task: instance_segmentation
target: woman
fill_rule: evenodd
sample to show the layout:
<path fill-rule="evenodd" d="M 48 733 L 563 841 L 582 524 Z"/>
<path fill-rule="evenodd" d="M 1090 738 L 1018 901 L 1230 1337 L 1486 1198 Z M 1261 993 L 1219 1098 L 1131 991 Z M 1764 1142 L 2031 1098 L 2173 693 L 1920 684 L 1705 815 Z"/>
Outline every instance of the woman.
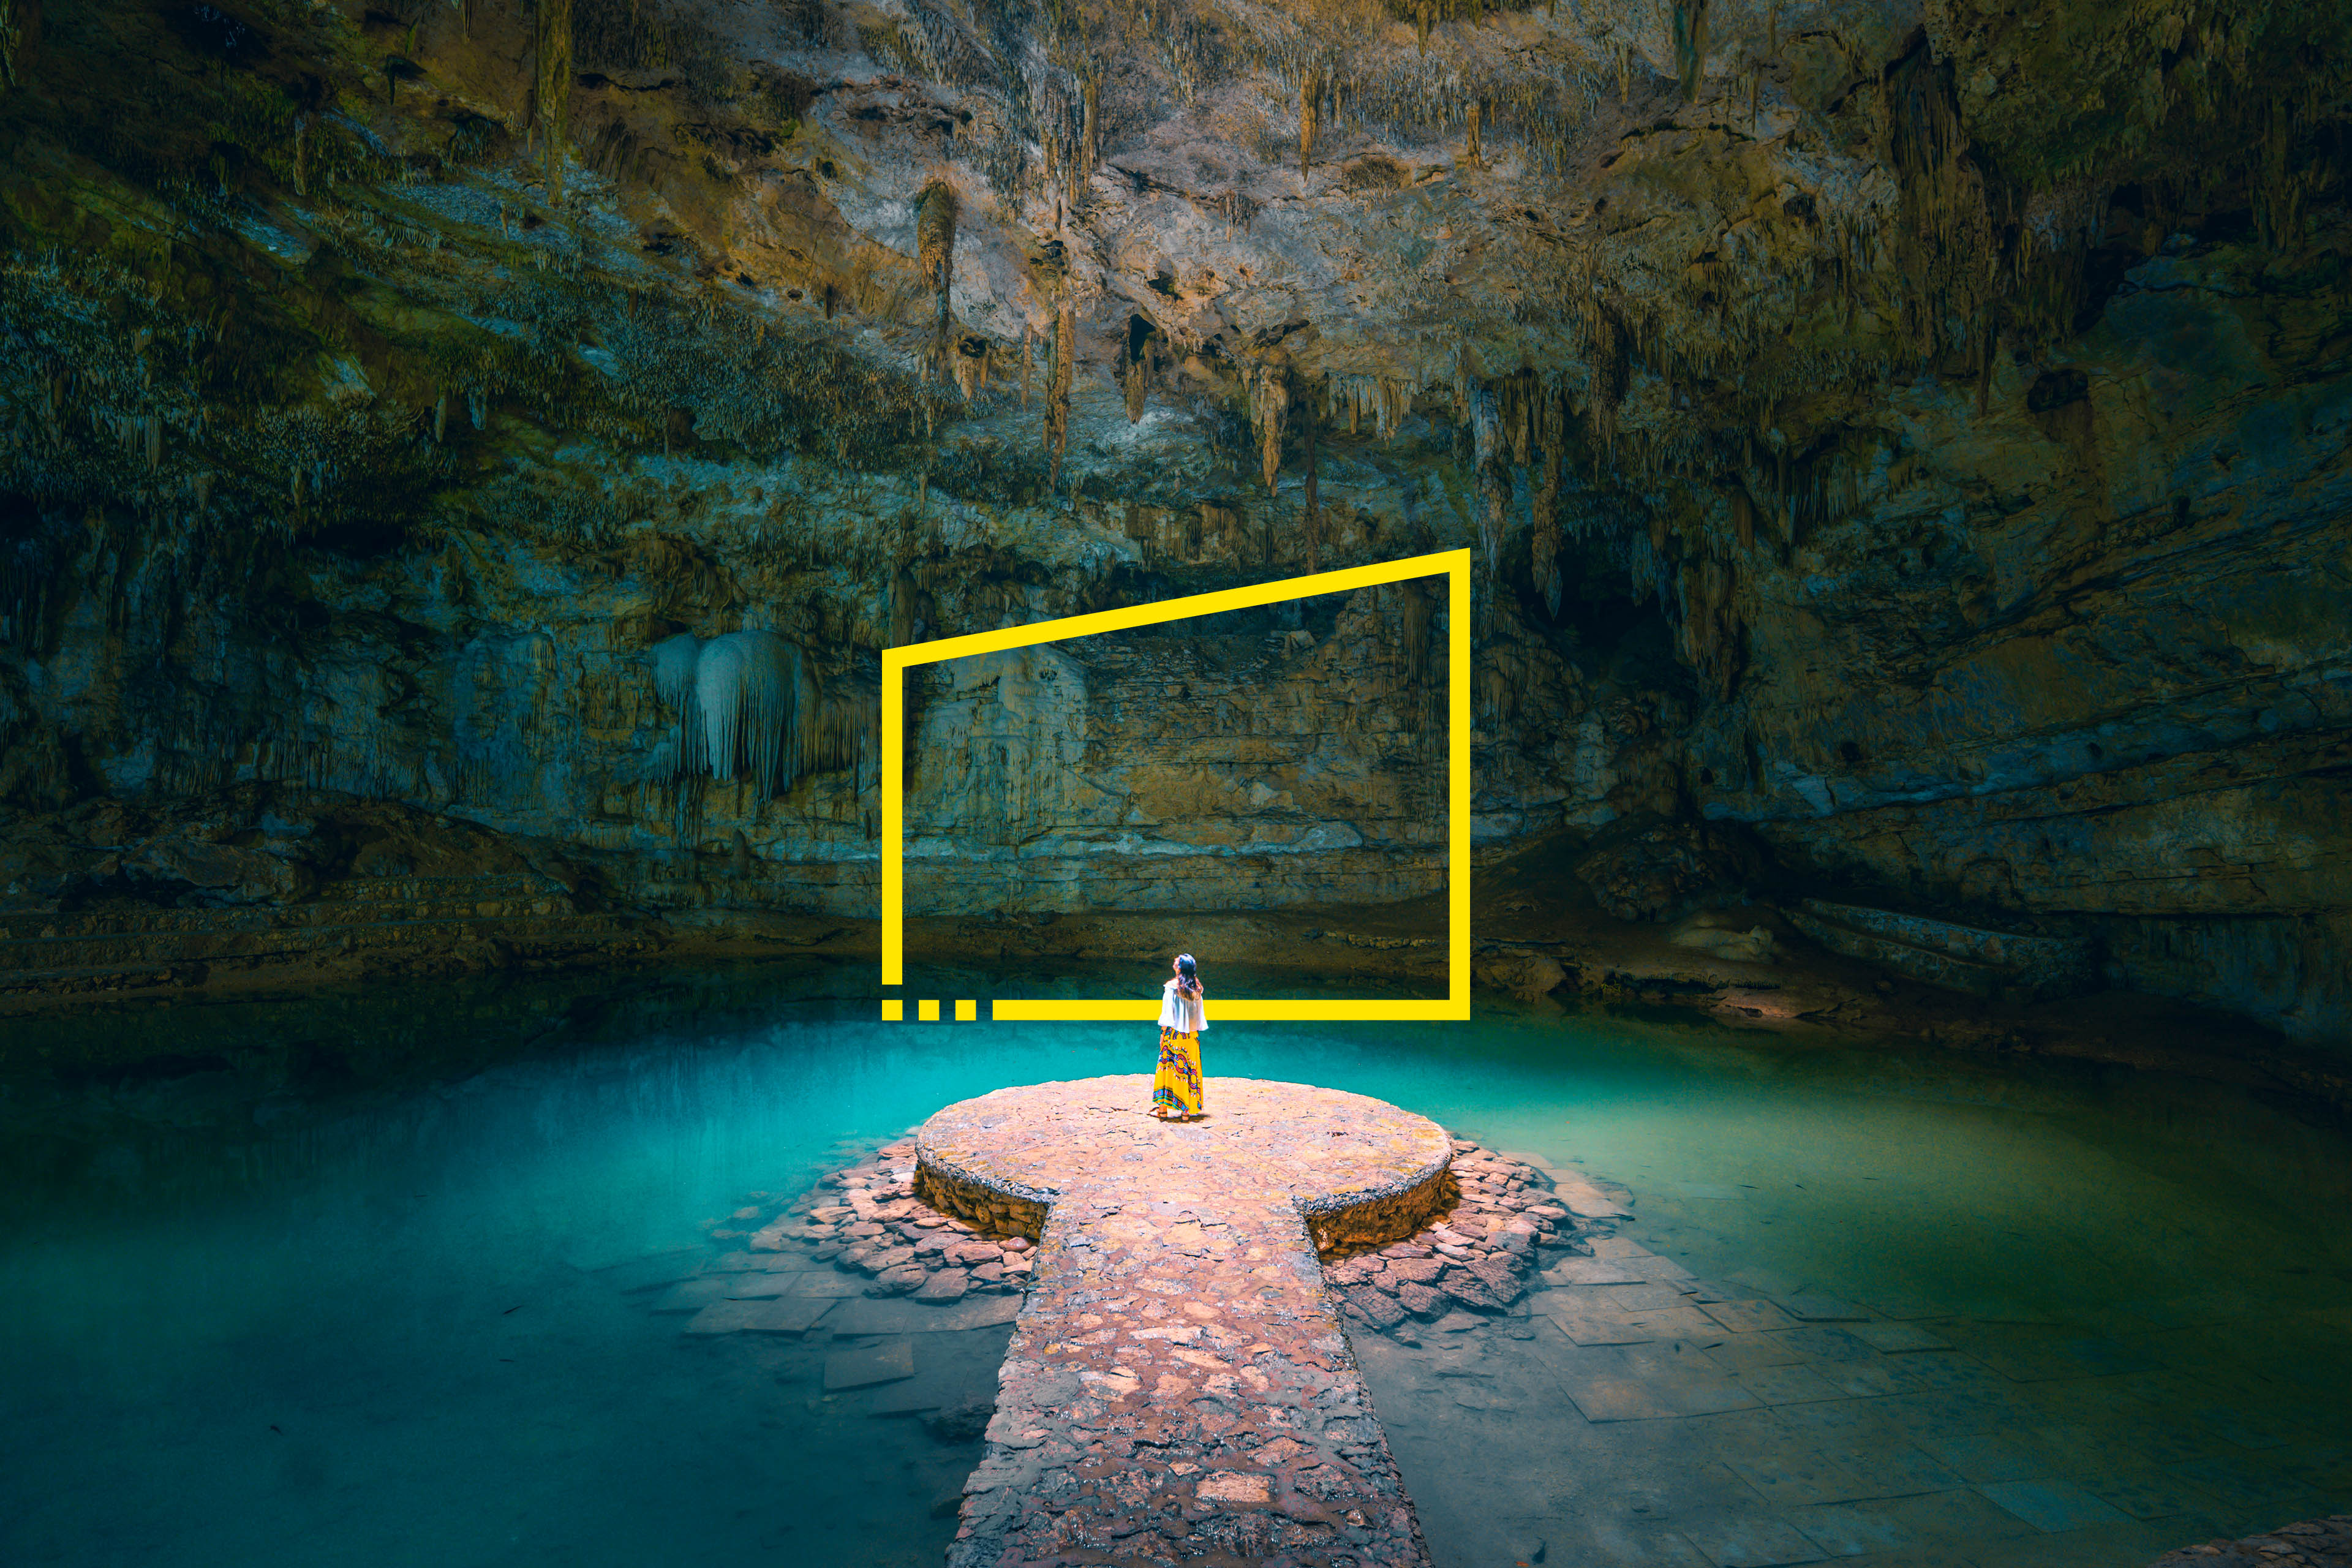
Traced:
<path fill-rule="evenodd" d="M 1190 1121 L 1202 1113 L 1203 1093 L 1198 1037 L 1206 1027 L 1203 1002 L 1204 994 L 1193 956 L 1186 952 L 1173 960 L 1174 976 L 1163 984 L 1159 1068 L 1154 1080 L 1152 1114 L 1162 1120 Z"/>

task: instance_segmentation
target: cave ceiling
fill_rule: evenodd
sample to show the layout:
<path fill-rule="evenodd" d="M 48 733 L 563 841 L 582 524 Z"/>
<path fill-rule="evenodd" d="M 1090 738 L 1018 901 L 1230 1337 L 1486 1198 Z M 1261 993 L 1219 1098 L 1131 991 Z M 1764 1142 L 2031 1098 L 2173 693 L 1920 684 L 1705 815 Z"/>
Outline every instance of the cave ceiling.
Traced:
<path fill-rule="evenodd" d="M 9 68 L 19 292 L 62 241 L 107 262 L 68 269 L 94 341 L 17 344 L 44 407 L 171 379 L 185 396 L 120 415 L 130 492 L 323 506 L 339 476 L 370 475 L 354 516 L 446 492 L 449 435 L 504 402 L 544 426 L 541 460 L 580 434 L 638 449 L 693 440 L 918 477 L 954 492 L 1174 501 L 1279 489 L 1319 457 L 1334 483 L 1408 479 L 1422 450 L 1463 447 L 1498 524 L 1513 463 L 1596 515 L 1623 506 L 1738 531 L 1826 504 L 1806 466 L 1850 451 L 1891 384 L 1979 384 L 2000 353 L 2033 362 L 2184 220 L 2220 208 L 2281 224 L 2312 177 L 2276 146 L 2340 109 L 2341 7 L 2312 4 L 1914 5 L 1907 0 L 1347 3 L 747 4 L 730 0 L 406 0 L 105 7 L 17 0 Z M 438 453 L 398 452 L 403 420 L 430 423 Z M 246 427 L 200 458 L 186 449 L 213 419 Z"/>

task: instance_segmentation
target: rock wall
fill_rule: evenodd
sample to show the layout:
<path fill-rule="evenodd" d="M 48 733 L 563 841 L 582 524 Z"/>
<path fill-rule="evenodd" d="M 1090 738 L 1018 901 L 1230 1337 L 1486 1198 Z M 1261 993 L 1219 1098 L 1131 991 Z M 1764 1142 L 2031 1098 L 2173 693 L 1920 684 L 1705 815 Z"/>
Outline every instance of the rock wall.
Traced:
<path fill-rule="evenodd" d="M 1726 898 L 1807 896 L 2096 940 L 2112 983 L 2229 1005 L 2312 1041 L 2352 1038 L 2347 952 L 2352 436 L 2352 21 L 2344 2 L 1813 0 L 1769 6 L 1307 5 L 744 6 L 716 0 L 474 0 L 467 5 L 230 0 L 183 9 L 18 5 L 0 60 L 0 804 L 27 868 L 6 899 L 33 915 L 91 898 L 207 899 L 206 884 L 101 871 L 94 802 L 272 839 L 208 803 L 305 790 L 554 846 L 623 905 L 648 910 L 871 912 L 881 647 L 1445 547 L 1474 550 L 1475 837 L 1483 858 L 1564 827 L 1604 858 L 1559 890 L 1646 921 Z M 1433 888 L 1434 608 L 1376 596 L 1268 624 L 1054 651 L 924 688 L 911 736 L 919 907 L 940 913 L 1393 900 Z M 800 649 L 789 782 L 772 793 L 697 751 L 647 661 L 655 647 L 751 631 Z M 72 812 L 73 868 L 42 870 Z"/>
<path fill-rule="evenodd" d="M 1746 631 L 1747 668 L 1736 696 L 1708 716 L 1690 749 L 1705 815 L 1752 824 L 1792 861 L 1827 880 L 1911 906 L 2051 921 L 2104 940 L 2109 978 L 2126 988 L 2225 1002 L 2307 1038 L 2352 1034 L 2352 601 L 2341 590 L 2352 568 L 2352 381 L 2337 351 L 2311 352 L 2342 330 L 2344 228 L 2328 244 L 2340 264 L 2283 276 L 2259 247 L 2180 241 L 2126 275 L 2100 319 L 2059 357 L 1997 360 L 1984 388 L 1896 387 L 1875 420 L 1895 459 L 1864 505 L 1746 572 L 1733 601 Z M 2072 400 L 2045 408 L 2053 377 Z"/>
<path fill-rule="evenodd" d="M 257 581 L 191 589 L 178 558 L 105 518 L 67 531 L 6 667 L 13 740 L 0 778 L 21 809 L 61 809 L 91 795 L 157 803 L 262 784 L 399 801 L 450 819 L 562 846 L 624 900 L 661 908 L 743 908 L 873 915 L 878 815 L 878 648 L 893 627 L 952 633 L 1131 603 L 1146 548 L 1114 513 L 992 519 L 979 509 L 939 499 L 875 519 L 874 501 L 782 472 L 651 459 L 642 516 L 614 526 L 607 544 L 504 531 L 366 561 L 302 553 Z M 1447 617 L 1434 590 L 1392 586 L 1307 605 L 925 668 L 908 682 L 910 912 L 1246 908 L 1313 901 L 1383 902 L 1431 892 L 1443 882 Z M 1477 839 L 1492 847 L 1570 818 L 1606 821 L 1629 795 L 1621 751 L 1658 744 L 1653 694 L 1599 682 L 1604 707 L 1562 653 L 1522 626 L 1497 656 L 1538 682 L 1482 687 Z M 818 687 L 816 765 L 770 797 L 745 773 L 721 782 L 685 759 L 688 715 L 657 693 L 650 650 L 680 630 L 712 637 L 741 626 L 772 629 L 805 650 Z M 857 540 L 908 529 L 926 553 L 877 593 Z M 1271 558 L 1276 574 L 1304 568 L 1295 540 Z M 151 621 L 138 606 L 162 600 L 175 609 Z"/>
<path fill-rule="evenodd" d="M 1213 909 L 1326 901 L 1376 903 L 1422 896 L 1444 885 L 1446 616 L 1419 586 L 1354 594 L 1288 614 L 1212 616 L 1208 624 L 967 658 L 933 668 L 909 776 L 908 909 L 919 913 L 957 913 L 988 910 Z M 1407 652 L 1401 626 L 1424 627 L 1419 656 Z"/>

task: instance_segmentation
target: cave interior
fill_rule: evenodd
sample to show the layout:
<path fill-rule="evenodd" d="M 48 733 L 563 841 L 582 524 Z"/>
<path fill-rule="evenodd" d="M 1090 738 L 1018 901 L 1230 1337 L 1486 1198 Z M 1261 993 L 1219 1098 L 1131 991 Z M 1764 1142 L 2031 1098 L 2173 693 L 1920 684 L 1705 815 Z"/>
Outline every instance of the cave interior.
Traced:
<path fill-rule="evenodd" d="M 2352 4 L 2319 0 L 0 0 L 0 1291 L 16 1440 L 58 1456 L 12 1489 L 29 1563 L 382 1561 L 424 1498 L 458 1521 L 401 1548 L 454 1562 L 642 1561 L 650 1542 L 789 1561 L 997 1563 L 983 1476 L 1033 1455 L 985 1415 L 1012 1310 L 947 1333 L 814 1327 L 688 1334 L 703 1361 L 679 1371 L 668 1318 L 767 1230 L 823 1253 L 822 1224 L 914 1224 L 890 1139 L 965 1094 L 1151 1057 L 1125 1032 L 993 1022 L 995 998 L 1152 994 L 1181 950 L 1230 997 L 1475 999 L 1470 1023 L 1208 1033 L 1207 1074 L 1349 1077 L 1445 1122 L 1474 1200 L 1553 1213 L 1496 1278 L 1331 1275 L 1410 1501 L 1400 1562 L 2132 1567 L 2210 1539 L 2202 1563 L 2352 1563 L 2352 1259 L 2335 1226 L 2352 1179 Z M 561 1276 L 561 1330 L 447 1330 L 496 1372 L 625 1323 L 648 1409 L 719 1408 L 681 1490 L 552 1364 L 506 1395 L 415 1373 L 447 1301 L 536 1295 Z M 1388 1563 L 1272 1458 L 1275 1491 L 1170 1507 L 1158 1535 L 1064 1531 L 1052 1562 Z M 1457 573 L 1336 588 L 885 671 L 885 651 L 1424 557 Z M 500 1138 L 573 1125 L 597 1160 L 549 1133 L 469 1209 L 438 1186 Z M 885 827 L 902 853 L 906 979 L 877 989 Z M 290 1413 L 340 1334 L 367 1340 L 341 1400 Z M 551 1240 L 523 1215 L 570 1184 L 608 1209 Z M 1013 1301 L 1030 1275 L 1015 1247 L 946 1270 Z M 268 1341 L 253 1389 L 211 1381 L 221 1348 Z M 667 1110 L 595 1101 L 607 1078 L 667 1085 Z M 199 1463 L 195 1430 L 284 1407 Z M 781 1481 L 740 1457 L 779 1439 L 798 1455 Z M 184 1321 L 114 1366 L 154 1313 Z"/>

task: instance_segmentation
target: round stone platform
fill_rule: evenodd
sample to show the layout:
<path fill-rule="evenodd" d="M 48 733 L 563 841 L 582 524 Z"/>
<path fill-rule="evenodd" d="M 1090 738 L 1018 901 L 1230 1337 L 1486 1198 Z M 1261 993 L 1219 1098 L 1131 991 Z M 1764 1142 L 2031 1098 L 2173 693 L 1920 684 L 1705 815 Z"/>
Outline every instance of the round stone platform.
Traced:
<path fill-rule="evenodd" d="M 1045 1205 L 1085 1190 L 1128 1185 L 1139 1196 L 1171 1180 L 1213 1205 L 1217 1194 L 1286 1194 L 1307 1222 L 1318 1251 L 1327 1255 L 1381 1245 L 1412 1235 L 1452 1202 L 1444 1179 L 1453 1154 L 1450 1135 L 1434 1122 L 1370 1097 L 1317 1086 L 1243 1079 L 1217 1079 L 1207 1114 L 1191 1122 L 1163 1122 L 1149 1113 L 1152 1079 L 1146 1075 L 1120 1075 L 1005 1089 L 948 1107 L 925 1122 L 918 1134 L 919 1176 L 929 1201 L 954 1211 L 983 1210 L 1035 1237 Z"/>
<path fill-rule="evenodd" d="M 1038 1266 L 1004 1363 L 985 1458 L 970 1480 L 950 1568 L 1022 1563 L 1073 1565 L 1178 1557 L 1207 1568 L 1280 1560 L 1302 1568 L 1345 1563 L 1417 1568 L 1428 1563 L 1418 1523 L 1347 1344 L 1317 1256 L 1404 1238 L 1453 1202 L 1452 1141 L 1435 1123 L 1370 1098 L 1307 1085 L 1213 1079 L 1202 1120 L 1164 1123 L 1150 1114 L 1150 1079 L 1138 1074 L 1008 1089 L 946 1108 L 919 1131 L 917 1184 L 925 1200 L 982 1224 L 1034 1229 Z"/>

